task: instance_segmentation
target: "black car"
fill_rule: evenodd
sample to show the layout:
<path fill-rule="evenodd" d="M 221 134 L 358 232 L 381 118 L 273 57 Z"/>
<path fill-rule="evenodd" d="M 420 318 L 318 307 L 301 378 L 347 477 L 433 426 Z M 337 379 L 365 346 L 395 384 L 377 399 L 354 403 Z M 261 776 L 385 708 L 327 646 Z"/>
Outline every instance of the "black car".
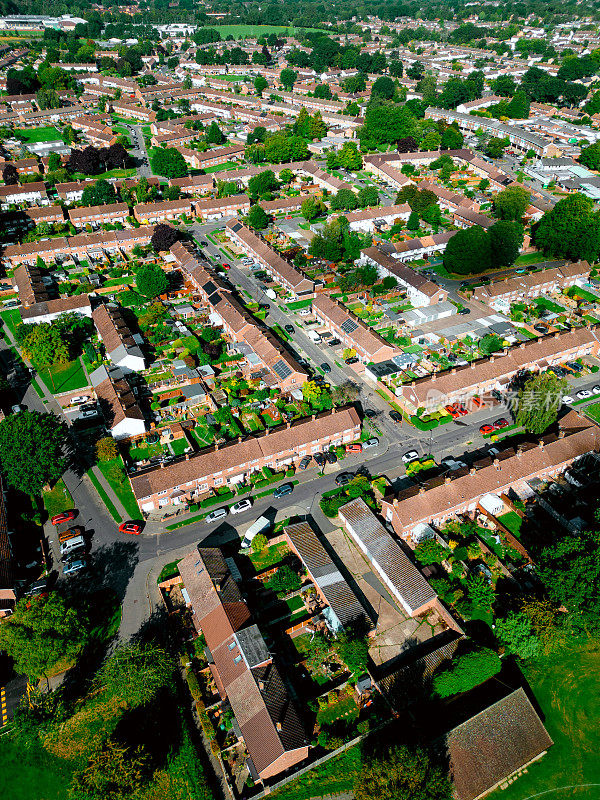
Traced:
<path fill-rule="evenodd" d="M 320 365 L 321 370 L 325 373 L 329 373 L 331 372 L 331 368 L 329 364 L 325 362 Z"/>
<path fill-rule="evenodd" d="M 375 417 L 377 412 L 375 410 L 371 409 L 365 409 L 364 412 L 364 416 L 370 419 Z"/>
<path fill-rule="evenodd" d="M 342 343 L 341 342 L 339 339 L 335 338 L 333 338 L 327 343 L 329 347 L 333 347 L 338 345 Z"/>
<path fill-rule="evenodd" d="M 201 246 L 206 247 L 209 245 L 208 241 L 203 240 L 201 243 Z"/>
<path fill-rule="evenodd" d="M 325 456 L 323 453 L 319 452 L 314 454 L 313 453 L 313 457 L 318 466 L 323 466 L 325 463 Z"/>
<path fill-rule="evenodd" d="M 467 315 L 471 313 L 471 310 L 468 308 L 464 307 L 458 310 L 458 314 L 463 315 Z"/>
<path fill-rule="evenodd" d="M 337 475 L 335 479 L 336 486 L 342 486 L 346 485 L 351 481 L 353 477 L 350 473 L 346 472 L 342 472 Z"/>
<path fill-rule="evenodd" d="M 395 422 L 399 424 L 402 420 L 402 415 L 397 411 L 393 409 L 389 413 L 390 418 Z"/>
<path fill-rule="evenodd" d="M 294 333 L 294 327 L 290 324 L 286 324 L 284 327 L 284 329 L 287 333 L 292 334 Z"/>
<path fill-rule="evenodd" d="M 344 360 L 347 365 L 351 365 L 357 363 L 358 363 L 359 359 L 356 357 L 350 357 Z"/>
<path fill-rule="evenodd" d="M 333 451 L 329 451 L 325 453 L 325 455 L 326 461 L 330 464 L 332 464 L 337 463 L 338 459 L 336 454 Z"/>

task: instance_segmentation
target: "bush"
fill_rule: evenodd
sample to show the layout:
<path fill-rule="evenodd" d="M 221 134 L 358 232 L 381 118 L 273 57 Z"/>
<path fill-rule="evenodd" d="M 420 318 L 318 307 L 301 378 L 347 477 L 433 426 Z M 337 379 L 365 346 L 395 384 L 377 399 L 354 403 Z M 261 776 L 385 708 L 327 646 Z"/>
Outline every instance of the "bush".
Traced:
<path fill-rule="evenodd" d="M 278 593 L 287 594 L 299 589 L 301 585 L 301 580 L 297 573 L 287 564 L 283 564 L 277 571 L 273 577 L 266 583 L 266 587 Z"/>
<path fill-rule="evenodd" d="M 262 534 L 257 534 L 254 538 L 252 542 L 252 549 L 254 553 L 259 553 L 265 549 L 268 544 L 268 540 L 266 536 Z"/>
<path fill-rule="evenodd" d="M 219 503 L 225 501 L 234 497 L 234 492 L 229 490 L 221 494 L 217 494 L 203 500 L 199 504 L 201 508 L 205 508 Z"/>
<path fill-rule="evenodd" d="M 190 693 L 197 704 L 202 703 L 202 694 L 198 680 L 195 674 L 192 670 L 186 670 L 186 679 Z"/>
<path fill-rule="evenodd" d="M 429 539 L 417 545 L 414 551 L 415 558 L 423 565 L 439 564 L 446 558 L 447 550 L 434 539 Z"/>
<path fill-rule="evenodd" d="M 109 461 L 118 457 L 118 449 L 115 440 L 111 437 L 102 437 L 96 444 L 96 453 L 98 461 Z"/>
<path fill-rule="evenodd" d="M 434 677 L 433 688 L 436 694 L 442 698 L 448 697 L 468 691 L 482 683 L 498 673 L 501 668 L 501 661 L 497 653 L 488 649 L 481 648 L 470 653 L 465 654 L 454 660 L 450 667 Z"/>

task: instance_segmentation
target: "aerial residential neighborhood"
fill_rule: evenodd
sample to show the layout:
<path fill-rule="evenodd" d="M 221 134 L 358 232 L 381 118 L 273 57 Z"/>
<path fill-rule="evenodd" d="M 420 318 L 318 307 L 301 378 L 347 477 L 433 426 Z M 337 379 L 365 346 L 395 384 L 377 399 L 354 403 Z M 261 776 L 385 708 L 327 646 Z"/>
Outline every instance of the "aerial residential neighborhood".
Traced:
<path fill-rule="evenodd" d="M 244 3 L 132 0 L 129 4 L 9 2 L 0 11 L 0 790 L 18 800 L 464 800 L 595 799 L 600 781 L 597 755 L 600 576 L 600 8 L 597 3 L 423 1 Z"/>

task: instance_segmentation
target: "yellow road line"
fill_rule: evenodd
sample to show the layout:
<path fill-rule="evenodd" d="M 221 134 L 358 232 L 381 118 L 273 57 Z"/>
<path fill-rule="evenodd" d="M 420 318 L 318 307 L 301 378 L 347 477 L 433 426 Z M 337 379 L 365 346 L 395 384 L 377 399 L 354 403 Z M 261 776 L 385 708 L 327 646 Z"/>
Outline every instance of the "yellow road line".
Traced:
<path fill-rule="evenodd" d="M 3 687 L 0 691 L 0 702 L 1 706 L 0 710 L 1 718 L 1 725 L 4 726 L 8 721 L 8 715 L 6 707 L 6 697 L 5 690 Z"/>

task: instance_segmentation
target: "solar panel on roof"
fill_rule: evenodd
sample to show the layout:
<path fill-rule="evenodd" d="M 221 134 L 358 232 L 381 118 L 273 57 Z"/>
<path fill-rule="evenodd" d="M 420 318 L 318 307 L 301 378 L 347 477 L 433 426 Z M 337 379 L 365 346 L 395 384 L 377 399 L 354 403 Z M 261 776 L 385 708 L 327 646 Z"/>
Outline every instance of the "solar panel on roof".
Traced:
<path fill-rule="evenodd" d="M 347 334 L 354 332 L 358 328 L 358 324 L 354 320 L 348 319 L 340 326 L 342 331 Z"/>
<path fill-rule="evenodd" d="M 292 371 L 288 365 L 281 359 L 277 361 L 273 367 L 273 370 L 277 375 L 280 379 L 284 380 L 292 374 Z"/>

